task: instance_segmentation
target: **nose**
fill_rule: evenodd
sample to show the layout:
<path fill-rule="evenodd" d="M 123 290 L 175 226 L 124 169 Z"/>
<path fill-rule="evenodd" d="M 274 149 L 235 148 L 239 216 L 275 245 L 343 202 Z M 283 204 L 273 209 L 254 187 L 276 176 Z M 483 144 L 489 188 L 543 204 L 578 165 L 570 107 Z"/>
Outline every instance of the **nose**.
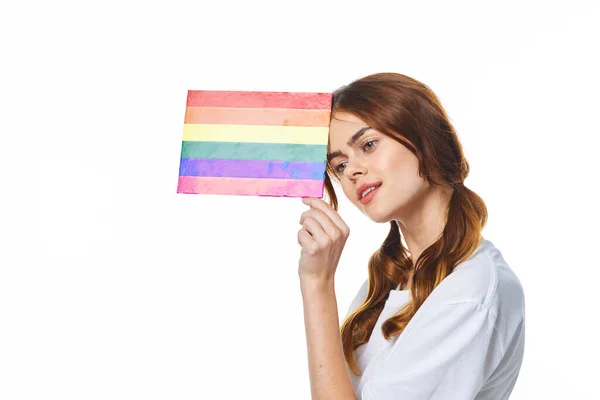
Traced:
<path fill-rule="evenodd" d="M 366 169 L 364 165 L 362 163 L 355 161 L 352 162 L 348 161 L 346 166 L 344 169 L 344 174 L 347 178 L 352 179 L 365 174 L 366 173 Z"/>

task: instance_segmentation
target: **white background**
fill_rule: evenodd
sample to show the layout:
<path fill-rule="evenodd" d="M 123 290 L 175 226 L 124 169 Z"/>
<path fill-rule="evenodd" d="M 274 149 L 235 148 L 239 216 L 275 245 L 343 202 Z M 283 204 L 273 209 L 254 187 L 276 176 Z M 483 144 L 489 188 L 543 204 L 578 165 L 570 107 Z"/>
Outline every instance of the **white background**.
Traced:
<path fill-rule="evenodd" d="M 497 246 L 523 283 L 526 296 L 527 328 L 525 360 L 511 399 L 598 399 L 598 305 L 598 142 L 600 5 L 597 1 L 431 2 L 333 2 L 304 0 L 300 2 L 126 2 L 15 2 L 0 8 L 1 63 L 0 230 L 0 399 L 306 399 L 310 398 L 301 297 L 297 277 L 299 215 L 306 209 L 299 199 L 175 194 L 187 89 L 329 92 L 364 75 L 387 71 L 401 72 L 428 84 L 440 98 L 458 132 L 472 171 L 465 184 L 485 199 L 491 217 L 483 235 Z M 366 274 L 367 259 L 383 240 L 389 227 L 371 222 L 342 198 L 340 213 L 352 230 L 339 266 L 336 283 L 340 322 Z"/>

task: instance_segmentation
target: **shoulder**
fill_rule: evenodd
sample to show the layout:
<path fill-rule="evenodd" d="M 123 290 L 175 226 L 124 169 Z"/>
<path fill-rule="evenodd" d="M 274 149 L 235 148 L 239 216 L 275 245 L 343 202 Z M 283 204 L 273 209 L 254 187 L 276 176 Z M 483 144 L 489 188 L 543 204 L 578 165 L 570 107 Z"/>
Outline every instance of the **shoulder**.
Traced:
<path fill-rule="evenodd" d="M 516 323 L 524 318 L 525 301 L 523 288 L 517 276 L 505 261 L 501 253 L 490 240 L 482 239 L 474 253 L 466 260 L 457 265 L 454 271 L 439 284 L 423 303 L 421 314 L 428 309 L 456 305 L 477 305 L 478 310 L 488 312 L 494 316 L 499 316 L 514 319 Z M 347 316 L 354 311 L 366 298 L 368 290 L 368 279 L 362 283 L 347 312 Z"/>
<path fill-rule="evenodd" d="M 524 315 L 524 292 L 520 280 L 506 262 L 501 253 L 490 240 L 482 239 L 475 252 L 466 260 L 457 265 L 454 271 L 439 284 L 430 296 L 431 302 L 440 305 L 446 305 L 466 303 L 477 304 L 494 314 L 507 313 L 514 315 Z"/>
<path fill-rule="evenodd" d="M 366 299 L 368 291 L 368 279 L 366 279 L 361 286 L 358 291 L 358 292 L 352 301 L 347 311 L 347 312 L 346 316 L 350 315 L 357 307 L 361 305 L 364 300 Z"/>

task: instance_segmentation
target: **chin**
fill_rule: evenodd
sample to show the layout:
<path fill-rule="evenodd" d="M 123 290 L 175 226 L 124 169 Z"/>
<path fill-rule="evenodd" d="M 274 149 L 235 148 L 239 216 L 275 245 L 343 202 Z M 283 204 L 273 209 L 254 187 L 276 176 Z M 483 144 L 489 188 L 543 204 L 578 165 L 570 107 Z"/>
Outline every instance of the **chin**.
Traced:
<path fill-rule="evenodd" d="M 380 217 L 378 218 L 370 216 L 368 217 L 373 221 L 377 223 L 387 223 L 391 221 L 392 221 L 393 218 L 387 217 Z"/>
<path fill-rule="evenodd" d="M 382 210 L 370 209 L 362 209 L 361 207 L 361 212 L 366 216 L 373 221 L 377 223 L 385 223 L 389 222 L 394 219 L 389 213 Z"/>
<path fill-rule="evenodd" d="M 390 202 L 384 197 L 378 197 L 380 198 L 375 198 L 370 202 L 363 206 L 359 201 L 354 203 L 357 208 L 366 216 L 373 221 L 377 223 L 387 223 L 395 219 L 397 213 L 398 205 Z"/>

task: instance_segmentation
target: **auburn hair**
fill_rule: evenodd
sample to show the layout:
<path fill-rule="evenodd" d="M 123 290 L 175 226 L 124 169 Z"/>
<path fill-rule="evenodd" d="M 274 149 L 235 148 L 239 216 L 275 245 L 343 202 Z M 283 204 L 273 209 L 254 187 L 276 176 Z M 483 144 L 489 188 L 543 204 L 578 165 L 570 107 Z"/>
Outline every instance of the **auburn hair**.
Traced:
<path fill-rule="evenodd" d="M 470 170 L 454 128 L 438 98 L 428 86 L 410 77 L 396 73 L 379 73 L 364 77 L 338 89 L 333 93 L 332 116 L 338 111 L 350 113 L 360 118 L 369 126 L 404 145 L 416 156 L 419 162 L 419 173 L 432 185 L 450 185 L 453 189 L 446 216 L 446 223 L 442 234 L 438 240 L 422 252 L 413 267 L 408 251 L 403 245 L 400 230 L 395 221 L 390 221 L 390 230 L 382 245 L 370 258 L 368 264 L 368 289 L 366 298 L 344 321 L 341 328 L 341 336 L 344 354 L 349 368 L 355 375 L 361 375 L 354 354 L 355 349 L 368 341 L 391 290 L 407 283 L 410 271 L 414 269 L 411 285 L 411 300 L 382 324 L 382 334 L 387 339 L 400 335 L 408 323 L 431 293 L 458 265 L 475 251 L 481 238 L 481 233 L 487 221 L 487 209 L 481 197 L 463 185 Z M 325 189 L 329 204 L 338 211 L 338 201 L 331 181 L 340 181 L 331 164 L 326 164 Z"/>

